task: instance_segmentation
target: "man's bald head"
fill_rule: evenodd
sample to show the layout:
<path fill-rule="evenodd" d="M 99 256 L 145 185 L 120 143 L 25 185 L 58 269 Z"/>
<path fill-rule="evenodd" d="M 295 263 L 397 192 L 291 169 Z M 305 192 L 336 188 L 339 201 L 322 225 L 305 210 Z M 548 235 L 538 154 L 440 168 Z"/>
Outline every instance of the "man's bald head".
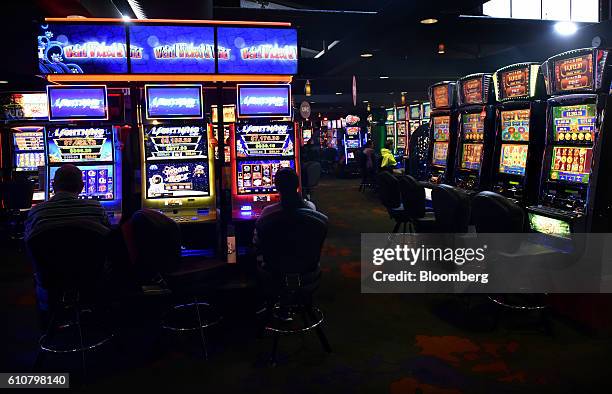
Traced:
<path fill-rule="evenodd" d="M 56 171 L 53 182 L 53 186 L 55 193 L 61 192 L 65 192 L 77 195 L 80 194 L 84 186 L 82 178 L 82 171 L 76 166 L 72 164 L 64 164 Z"/>

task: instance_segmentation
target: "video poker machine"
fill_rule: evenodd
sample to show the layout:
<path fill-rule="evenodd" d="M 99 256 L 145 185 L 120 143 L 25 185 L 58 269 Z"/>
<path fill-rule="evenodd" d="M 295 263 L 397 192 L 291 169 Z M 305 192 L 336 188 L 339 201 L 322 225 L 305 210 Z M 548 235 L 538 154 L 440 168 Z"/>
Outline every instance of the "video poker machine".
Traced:
<path fill-rule="evenodd" d="M 493 152 L 495 141 L 495 101 L 491 74 L 472 74 L 462 78 L 458 82 L 459 114 L 457 154 L 455 159 L 454 182 L 456 186 L 471 193 L 488 189 L 490 182 Z"/>
<path fill-rule="evenodd" d="M 119 138 L 120 128 L 109 121 L 108 95 L 106 85 L 47 85 L 47 94 L 49 106 L 49 120 L 53 124 L 46 128 L 47 178 L 46 199 L 54 196 L 53 181 L 56 171 L 63 165 L 68 163 L 73 164 L 80 168 L 83 174 L 84 188 L 78 198 L 98 200 L 107 212 L 112 223 L 117 223 L 121 219 L 122 205 L 122 147 Z"/>
<path fill-rule="evenodd" d="M 265 85 L 237 84 L 237 114 L 238 120 L 232 140 L 232 218 L 238 221 L 255 220 L 266 206 L 281 201 L 275 185 L 275 174 L 280 168 L 287 167 L 293 168 L 300 175 L 299 151 L 296 147 L 296 127 L 292 120 L 291 99 L 291 87 L 287 84 L 269 84 Z"/>
<path fill-rule="evenodd" d="M 358 124 L 360 118 L 350 115 L 346 118 L 352 121 L 350 123 L 347 119 L 347 125 L 345 128 L 343 136 L 344 155 L 345 159 L 345 165 L 354 165 L 358 164 L 359 158 L 359 152 L 363 145 L 362 134 L 362 129 Z"/>
<path fill-rule="evenodd" d="M 407 155 L 408 145 L 407 108 L 405 106 L 396 107 L 395 121 L 396 119 L 395 128 L 394 149 L 394 153 L 396 157 L 402 158 Z"/>
<path fill-rule="evenodd" d="M 497 133 L 495 141 L 494 158 L 492 172 L 491 190 L 510 199 L 524 207 L 536 202 L 538 193 L 545 134 L 545 120 L 546 95 L 543 76 L 540 70 L 540 65 L 535 63 L 522 63 L 504 67 L 494 72 L 493 79 L 497 102 Z"/>
<path fill-rule="evenodd" d="M 193 223 L 214 221 L 217 217 L 215 195 L 214 155 L 211 143 L 211 131 L 204 120 L 202 84 L 177 84 L 173 85 L 145 85 L 143 98 L 145 111 L 140 129 L 141 157 L 142 207 L 156 209 L 179 223 Z"/>
<path fill-rule="evenodd" d="M 457 140 L 457 133 L 456 82 L 443 81 L 433 85 L 428 89 L 428 93 L 432 106 L 430 126 L 430 139 L 427 181 L 433 184 L 439 184 L 443 183 L 452 184 L 454 180 L 453 175 L 455 155 Z"/>
<path fill-rule="evenodd" d="M 607 176 L 612 167 L 609 151 L 611 147 L 608 133 L 611 129 L 612 118 L 605 115 L 611 104 L 610 93 L 611 71 L 608 50 L 590 48 L 570 51 L 549 58 L 542 66 L 547 92 L 550 97 L 547 102 L 546 142 L 544 153 L 540 193 L 537 205 L 528 206 L 528 217 L 531 230 L 568 239 L 572 233 L 593 232 L 608 232 L 610 228 L 610 209 L 612 197 L 611 185 Z"/>
<path fill-rule="evenodd" d="M 385 141 L 392 140 L 394 144 L 394 148 L 393 152 L 395 152 L 396 144 L 396 112 L 395 108 L 387 108 L 386 111 L 385 126 L 386 134 Z M 384 147 L 384 143 L 383 145 L 382 147 Z"/>

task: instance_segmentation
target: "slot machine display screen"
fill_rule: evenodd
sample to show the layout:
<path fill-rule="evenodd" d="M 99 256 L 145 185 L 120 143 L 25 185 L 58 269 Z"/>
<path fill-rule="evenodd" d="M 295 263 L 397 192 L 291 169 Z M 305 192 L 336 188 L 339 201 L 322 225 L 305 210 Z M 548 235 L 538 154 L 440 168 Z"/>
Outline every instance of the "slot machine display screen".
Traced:
<path fill-rule="evenodd" d="M 432 160 L 432 164 L 438 166 L 446 167 L 447 163 L 447 159 L 448 149 L 449 144 L 446 142 L 435 142 L 433 148 Z"/>
<path fill-rule="evenodd" d="M 395 116 L 394 109 L 387 109 L 387 113 L 386 120 L 389 121 L 395 121 Z"/>
<path fill-rule="evenodd" d="M 397 123 L 397 132 L 398 136 L 405 136 L 406 134 L 406 123 L 404 122 L 400 122 L 402 123 Z"/>
<path fill-rule="evenodd" d="M 424 119 L 428 119 L 430 118 L 431 110 L 431 104 L 429 103 L 424 103 L 423 106 L 423 117 Z"/>
<path fill-rule="evenodd" d="M 465 140 L 471 141 L 475 141 L 480 142 L 484 140 L 484 117 L 479 113 L 472 113 L 470 114 L 463 114 L 462 116 L 463 136 Z"/>
<path fill-rule="evenodd" d="M 13 129 L 13 158 L 15 171 L 36 171 L 40 167 L 45 165 L 44 127 L 25 127 L 23 128 L 17 128 Z"/>
<path fill-rule="evenodd" d="M 360 147 L 359 142 L 359 140 L 346 140 L 346 147 L 350 149 L 356 149 Z"/>
<path fill-rule="evenodd" d="M 252 194 L 261 194 L 274 193 L 277 191 L 274 183 L 276 173 L 280 168 L 287 167 L 295 169 L 295 160 L 244 160 L 236 162 L 237 180 L 237 191 L 239 195 Z"/>
<path fill-rule="evenodd" d="M 79 199 L 93 199 L 103 201 L 107 201 L 114 200 L 114 170 L 113 165 L 107 164 L 109 165 L 79 165 L 83 175 L 84 190 L 79 195 Z M 53 181 L 55 174 L 59 167 L 49 167 L 49 195 L 54 196 Z"/>
<path fill-rule="evenodd" d="M 266 124 L 260 125 L 256 124 L 244 123 L 237 125 L 235 134 L 236 154 L 237 158 L 260 157 L 293 157 L 295 148 L 293 123 L 289 122 L 283 122 L 281 123 Z"/>
<path fill-rule="evenodd" d="M 113 161 L 113 144 L 112 129 L 109 127 L 93 127 L 85 128 L 63 127 L 59 128 L 50 129 L 47 136 L 48 152 L 48 159 L 50 164 L 72 163 L 95 162 L 108 162 Z"/>
<path fill-rule="evenodd" d="M 410 120 L 420 120 L 421 116 L 421 109 L 419 105 L 414 105 L 416 106 L 410 106 Z"/>
<path fill-rule="evenodd" d="M 564 92 L 587 89 L 592 89 L 594 85 L 593 72 L 593 55 L 590 54 L 559 60 L 554 63 L 554 87 L 556 92 Z"/>
<path fill-rule="evenodd" d="M 462 90 L 464 102 L 466 104 L 479 104 L 483 102 L 483 81 L 481 77 L 469 79 L 462 82 Z"/>
<path fill-rule="evenodd" d="M 390 124 L 386 125 L 386 132 L 387 138 L 393 138 L 395 134 L 395 125 L 393 124 Z"/>
<path fill-rule="evenodd" d="M 461 169 L 474 170 L 479 170 L 481 165 L 481 161 L 483 153 L 483 144 L 475 144 L 467 143 L 463 144 L 461 164 Z"/>
<path fill-rule="evenodd" d="M 525 142 L 529 141 L 530 116 L 530 112 L 529 108 L 524 110 L 501 111 L 501 123 L 502 141 L 508 141 Z"/>
<path fill-rule="evenodd" d="M 74 120 L 104 120 L 108 119 L 107 91 L 106 86 L 99 86 L 92 85 L 88 86 L 47 86 L 47 94 L 49 105 L 49 120 L 53 121 Z"/>
<path fill-rule="evenodd" d="M 406 120 L 406 108 L 404 107 L 400 107 L 398 108 L 397 109 L 397 121 L 402 121 Z"/>
<path fill-rule="evenodd" d="M 169 161 L 150 161 L 146 162 L 146 174 L 147 198 L 151 199 L 160 198 L 175 198 L 198 197 L 205 197 L 210 195 L 209 166 L 208 161 L 192 161 L 173 160 Z"/>
<path fill-rule="evenodd" d="M 435 108 L 449 107 L 450 103 L 449 94 L 450 96 L 449 89 L 449 85 L 442 85 L 440 86 L 435 86 L 433 89 L 433 99 L 434 97 L 433 104 Z"/>
<path fill-rule="evenodd" d="M 499 172 L 504 174 L 525 176 L 528 150 L 528 145 L 522 144 L 502 144 L 501 151 Z"/>
<path fill-rule="evenodd" d="M 203 126 L 145 126 L 145 157 L 147 161 L 157 160 L 192 159 L 206 159 L 208 155 L 207 129 Z"/>
<path fill-rule="evenodd" d="M 309 141 L 312 137 L 312 130 L 308 129 L 304 129 L 302 132 L 302 136 L 303 140 L 305 143 Z"/>
<path fill-rule="evenodd" d="M 589 180 L 592 161 L 592 148 L 580 147 L 573 147 L 555 146 L 553 150 L 550 174 L 550 180 L 567 182 L 588 184 Z"/>
<path fill-rule="evenodd" d="M 202 87 L 199 85 L 170 85 L 166 86 L 160 85 L 145 85 L 146 105 L 146 119 L 199 119 L 203 118 L 202 94 Z"/>
<path fill-rule="evenodd" d="M 449 126 L 450 128 L 450 116 L 442 116 L 438 117 L 434 117 L 433 122 L 433 129 L 434 133 L 433 137 L 435 141 L 449 141 L 450 135 Z"/>
<path fill-rule="evenodd" d="M 508 99 L 527 96 L 529 93 L 529 88 L 530 74 L 529 67 L 526 67 L 504 72 L 501 73 L 501 95 L 503 99 Z"/>
<path fill-rule="evenodd" d="M 583 105 L 567 106 L 553 107 L 553 125 L 555 136 L 555 141 L 563 141 L 580 143 L 585 144 L 593 143 L 596 124 L 596 104 L 585 104 Z"/>

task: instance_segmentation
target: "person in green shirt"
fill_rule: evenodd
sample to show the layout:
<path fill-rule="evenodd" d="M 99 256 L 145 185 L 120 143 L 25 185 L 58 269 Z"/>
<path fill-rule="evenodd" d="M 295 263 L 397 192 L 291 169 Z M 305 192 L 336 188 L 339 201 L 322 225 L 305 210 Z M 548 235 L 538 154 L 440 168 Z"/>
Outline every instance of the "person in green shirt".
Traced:
<path fill-rule="evenodd" d="M 385 143 L 385 147 L 381 149 L 381 157 L 382 155 L 381 168 L 382 170 L 391 171 L 396 167 L 397 163 L 392 151 L 394 145 L 393 140 L 387 140 Z"/>

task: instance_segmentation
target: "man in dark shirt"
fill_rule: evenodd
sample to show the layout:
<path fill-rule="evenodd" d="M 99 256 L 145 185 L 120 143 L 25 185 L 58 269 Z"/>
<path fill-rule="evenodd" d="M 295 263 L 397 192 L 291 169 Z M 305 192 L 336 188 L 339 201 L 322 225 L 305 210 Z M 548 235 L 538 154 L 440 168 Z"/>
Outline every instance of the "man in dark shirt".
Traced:
<path fill-rule="evenodd" d="M 107 214 L 99 202 L 95 200 L 86 200 L 77 198 L 84 188 L 81 169 L 71 164 L 65 164 L 56 171 L 53 182 L 54 196 L 45 202 L 38 204 L 30 210 L 25 226 L 25 239 L 28 240 L 39 232 L 61 226 L 72 221 L 96 224 L 91 228 L 98 228 L 102 231 L 110 229 L 110 223 Z"/>

